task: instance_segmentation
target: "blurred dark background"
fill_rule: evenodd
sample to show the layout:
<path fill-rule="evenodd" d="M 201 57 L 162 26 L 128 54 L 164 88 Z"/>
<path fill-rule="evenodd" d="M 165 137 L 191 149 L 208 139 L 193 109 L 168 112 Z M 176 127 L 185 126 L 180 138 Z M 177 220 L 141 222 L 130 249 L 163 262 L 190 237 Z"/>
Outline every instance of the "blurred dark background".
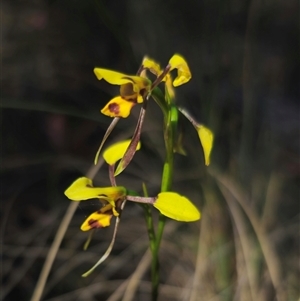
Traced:
<path fill-rule="evenodd" d="M 92 164 L 101 139 L 111 120 L 99 111 L 118 90 L 103 81 L 99 82 L 93 74 L 93 68 L 97 66 L 134 74 L 145 54 L 164 65 L 174 53 L 181 53 L 188 61 L 192 74 L 192 81 L 176 90 L 176 101 L 216 133 L 210 168 L 204 167 L 202 151 L 196 133 L 188 122 L 184 122 L 184 146 L 187 151 L 187 157 L 176 155 L 175 188 L 181 193 L 189 196 L 202 211 L 200 223 L 185 224 L 169 221 L 161 251 L 161 300 L 296 300 L 299 296 L 299 182 L 300 172 L 299 149 L 299 98 L 300 94 L 299 57 L 299 2 L 295 0 L 156 1 L 46 0 L 27 1 L 5 0 L 1 2 L 2 15 L 1 84 L 1 300 L 30 300 L 46 255 L 69 202 L 62 193 L 74 179 L 85 174 Z M 148 240 L 142 211 L 138 205 L 127 204 L 113 253 L 109 259 L 88 278 L 80 278 L 81 274 L 93 265 L 108 245 L 112 229 L 103 229 L 96 233 L 88 251 L 81 250 L 87 235 L 79 230 L 80 225 L 96 204 L 92 201 L 80 205 L 73 219 L 51 272 L 43 300 L 122 300 L 114 295 L 122 286 L 140 263 L 147 248 Z M 146 183 L 150 193 L 158 193 L 164 154 L 162 128 L 162 114 L 152 101 L 148 108 L 142 136 L 143 148 L 117 182 L 140 191 L 142 182 Z M 120 121 L 109 142 L 132 137 L 139 109 L 134 108 L 130 118 Z M 150 300 L 149 267 L 142 276 L 131 300 Z M 109 185 L 107 170 L 104 166 L 95 179 L 99 185 Z"/>

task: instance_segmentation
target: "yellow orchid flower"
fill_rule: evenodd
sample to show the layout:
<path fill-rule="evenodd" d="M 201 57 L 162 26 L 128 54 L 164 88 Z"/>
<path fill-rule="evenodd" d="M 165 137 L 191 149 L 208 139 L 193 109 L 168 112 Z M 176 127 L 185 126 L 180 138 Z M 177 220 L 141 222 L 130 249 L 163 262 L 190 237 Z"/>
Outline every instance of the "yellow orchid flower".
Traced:
<path fill-rule="evenodd" d="M 123 158 L 124 155 L 127 149 L 130 144 L 131 140 L 126 140 L 114 144 L 107 148 L 105 150 L 103 153 L 103 157 L 107 164 L 112 165 L 114 164 L 122 158 Z M 141 144 L 139 141 L 136 148 L 136 150 L 139 150 L 141 146 Z"/>
<path fill-rule="evenodd" d="M 85 177 L 81 177 L 73 182 L 69 188 L 65 191 L 65 195 L 70 199 L 74 201 L 80 201 L 97 198 L 104 201 L 108 202 L 112 207 L 113 213 L 116 217 L 119 215 L 115 208 L 116 207 L 115 202 L 119 200 L 125 199 L 126 195 L 126 190 L 123 186 L 104 187 L 102 188 L 94 187 L 91 179 Z"/>
<path fill-rule="evenodd" d="M 101 68 L 94 68 L 94 72 L 98 80 L 104 79 L 104 80 L 113 85 L 120 85 L 120 96 L 117 96 L 110 100 L 107 104 L 101 111 L 104 115 L 111 117 L 120 117 L 124 118 L 128 117 L 133 106 L 137 103 L 143 103 L 143 94 L 150 90 L 151 85 L 151 81 L 148 79 L 140 76 L 128 75 L 118 72 Z"/>
<path fill-rule="evenodd" d="M 196 221 L 200 219 L 201 215 L 199 211 L 193 204 L 189 199 L 174 192 L 160 192 L 157 198 L 153 204 L 153 206 L 159 210 L 162 214 L 170 218 L 178 221 L 189 222 Z"/>
<path fill-rule="evenodd" d="M 94 72 L 98 80 L 104 79 L 104 80 L 113 85 L 120 85 L 120 94 L 122 98 L 129 100 L 138 100 L 138 102 L 142 102 L 142 98 L 140 98 L 140 92 L 143 90 L 149 91 L 151 85 L 151 81 L 149 79 L 138 76 L 128 75 L 114 71 L 101 68 L 94 68 Z"/>
<path fill-rule="evenodd" d="M 151 85 L 151 81 L 148 79 L 140 76 L 128 75 L 114 71 L 101 68 L 94 68 L 94 72 L 98 80 L 104 79 L 104 80 L 113 85 L 120 85 L 120 96 L 115 97 L 111 100 L 108 103 L 101 111 L 104 115 L 111 117 L 119 117 L 126 118 L 129 114 L 132 107 L 137 103 L 143 103 L 143 93 L 150 90 Z"/>

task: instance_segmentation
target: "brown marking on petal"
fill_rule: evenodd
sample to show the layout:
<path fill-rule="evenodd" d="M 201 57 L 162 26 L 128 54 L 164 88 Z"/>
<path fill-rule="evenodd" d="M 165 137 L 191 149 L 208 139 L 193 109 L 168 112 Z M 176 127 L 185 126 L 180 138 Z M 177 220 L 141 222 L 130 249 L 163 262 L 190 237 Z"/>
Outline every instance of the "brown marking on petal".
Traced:
<path fill-rule="evenodd" d="M 110 112 L 116 114 L 114 115 L 118 115 L 120 112 L 120 108 L 118 104 L 116 103 L 112 103 L 110 104 L 109 104 L 108 108 Z"/>
<path fill-rule="evenodd" d="M 97 220 L 91 219 L 88 221 L 88 225 L 92 228 L 91 229 L 101 228 L 102 226 Z"/>
<path fill-rule="evenodd" d="M 133 90 L 133 84 L 129 83 L 126 84 L 122 85 L 121 85 L 120 89 L 120 93 L 121 97 L 127 100 L 131 99 L 135 99 L 137 97 L 137 93 Z"/>

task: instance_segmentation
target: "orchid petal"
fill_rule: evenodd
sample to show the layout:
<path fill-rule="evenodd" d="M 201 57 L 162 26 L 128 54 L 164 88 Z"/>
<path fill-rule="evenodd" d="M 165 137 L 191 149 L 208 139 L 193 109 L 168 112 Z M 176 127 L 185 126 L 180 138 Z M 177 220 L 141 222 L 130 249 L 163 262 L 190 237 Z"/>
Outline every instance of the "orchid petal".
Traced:
<path fill-rule="evenodd" d="M 191 79 L 191 73 L 190 71 L 187 63 L 183 57 L 177 54 L 173 55 L 169 62 L 170 67 L 171 65 L 171 70 L 176 69 L 177 69 L 177 76 L 173 82 L 173 86 L 176 87 L 181 85 L 187 82 Z"/>
<path fill-rule="evenodd" d="M 212 131 L 208 128 L 201 124 L 197 123 L 195 119 L 184 109 L 182 108 L 178 108 L 178 109 L 192 124 L 197 131 L 203 150 L 204 154 L 205 164 L 207 167 L 210 163 L 210 155 L 212 150 L 214 139 L 214 135 Z"/>
<path fill-rule="evenodd" d="M 147 78 L 142 77 L 133 75 L 128 75 L 118 72 L 106 69 L 98 68 L 94 68 L 94 72 L 98 80 L 104 79 L 106 81 L 111 84 L 120 86 L 120 94 L 123 99 L 130 100 L 135 100 L 140 104 L 143 100 L 140 94 L 140 90 L 149 90 L 151 86 L 151 81 Z"/>
<path fill-rule="evenodd" d="M 70 186 L 65 192 L 65 195 L 70 199 L 74 201 L 79 201 L 91 199 L 96 198 L 102 198 L 111 203 L 113 201 L 117 200 L 126 196 L 126 189 L 122 186 L 98 188 L 93 186 L 92 180 L 85 177 L 81 177 L 73 182 Z"/>
<path fill-rule="evenodd" d="M 105 107 L 101 110 L 101 113 L 107 116 L 112 117 L 118 117 L 127 118 L 129 115 L 132 108 L 136 103 L 135 102 L 126 100 L 120 96 L 116 96 L 107 103 Z"/>
<path fill-rule="evenodd" d="M 198 135 L 203 148 L 205 161 L 205 165 L 208 166 L 210 163 L 210 155 L 212 150 L 213 144 L 214 136 L 211 130 L 202 125 L 199 125 L 197 129 Z"/>
<path fill-rule="evenodd" d="M 107 164 L 108 163 L 109 165 L 113 165 L 123 157 L 127 149 L 130 144 L 131 140 L 127 140 L 125 141 L 119 142 L 114 144 L 107 148 L 105 150 L 103 153 L 103 157 Z M 136 147 L 136 150 L 139 150 L 141 146 L 141 144 L 139 141 Z"/>
<path fill-rule="evenodd" d="M 94 72 L 98 80 L 104 79 L 106 81 L 110 84 L 115 85 L 123 85 L 128 83 L 132 83 L 136 81 L 139 81 L 140 77 L 136 76 L 127 75 L 122 73 L 106 69 L 100 68 L 94 68 Z"/>
<path fill-rule="evenodd" d="M 107 259 L 107 258 L 110 254 L 114 245 L 116 236 L 118 229 L 118 228 L 120 221 L 120 217 L 118 217 L 116 218 L 116 222 L 115 224 L 113 236 L 111 242 L 106 251 L 103 255 L 98 261 L 92 268 L 82 275 L 82 277 L 86 277 L 92 273 L 95 269 L 98 266 Z M 121 210 L 122 212 L 126 203 L 126 199 L 122 204 L 121 206 Z"/>
<path fill-rule="evenodd" d="M 174 192 L 163 192 L 159 193 L 156 201 L 154 202 L 153 206 L 159 210 L 162 214 L 177 221 L 190 222 L 194 221 L 199 220 L 201 215 L 199 211 L 189 199 Z"/>
<path fill-rule="evenodd" d="M 111 212 L 109 215 L 109 212 L 104 212 L 103 214 L 102 210 L 97 211 L 91 214 L 84 222 L 81 227 L 82 232 L 83 231 L 87 231 L 93 229 L 101 228 L 105 227 L 110 226 L 110 221 L 113 215 L 111 211 L 112 210 L 112 206 L 109 204 L 102 208 L 102 209 L 106 207 L 107 207 L 107 210 Z"/>
<path fill-rule="evenodd" d="M 159 75 L 162 71 L 159 64 L 155 62 L 155 61 L 151 59 L 146 56 L 145 56 L 142 62 L 143 67 L 146 69 L 147 69 L 153 74 L 157 76 L 159 76 Z"/>

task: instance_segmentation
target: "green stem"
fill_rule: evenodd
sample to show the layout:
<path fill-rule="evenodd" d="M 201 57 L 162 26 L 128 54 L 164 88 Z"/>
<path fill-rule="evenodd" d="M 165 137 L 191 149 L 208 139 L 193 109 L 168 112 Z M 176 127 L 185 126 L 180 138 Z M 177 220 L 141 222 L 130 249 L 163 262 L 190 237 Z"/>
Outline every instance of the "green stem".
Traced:
<path fill-rule="evenodd" d="M 150 248 L 152 255 L 151 269 L 151 273 L 152 289 L 153 287 L 152 294 L 152 300 L 155 301 L 157 300 L 157 295 L 158 289 L 154 290 L 154 288 L 153 284 L 155 283 L 159 283 L 158 265 L 158 261 L 153 259 L 157 258 L 156 245 L 156 237 L 153 224 L 152 211 L 150 205 L 146 204 L 142 204 L 143 209 L 144 208 L 146 220 L 147 229 L 150 243 Z"/>
<path fill-rule="evenodd" d="M 153 259 L 155 257 L 156 241 L 156 237 L 153 224 L 152 211 L 152 206 L 151 206 L 147 204 L 141 204 L 144 210 L 145 214 L 147 230 L 150 243 L 150 248 L 152 255 Z M 156 271 L 156 265 L 155 263 L 154 265 L 152 260 L 151 271 L 152 283 L 156 283 L 157 281 L 156 276 L 157 278 L 158 273 Z M 148 192 L 145 184 L 143 182 L 143 193 L 145 197 L 148 197 Z"/>
<path fill-rule="evenodd" d="M 164 136 L 166 151 L 166 160 L 163 168 L 161 188 L 161 192 L 171 191 L 173 178 L 173 164 L 174 158 L 173 154 L 174 144 L 174 137 L 176 133 L 178 117 L 178 111 L 174 104 L 168 104 L 168 110 L 165 116 L 164 129 Z M 152 300 L 156 301 L 158 296 L 159 280 L 159 263 L 158 254 L 166 220 L 166 217 L 160 213 L 159 217 L 158 226 L 156 234 L 156 238 L 155 242 L 154 251 L 151 252 L 153 256 L 151 269 L 152 273 Z"/>
<path fill-rule="evenodd" d="M 142 204 L 142 206 L 145 212 L 146 222 L 147 228 L 150 244 L 150 248 L 152 253 L 154 252 L 155 248 L 156 235 L 155 235 L 153 223 L 152 214 L 150 205 L 146 204 Z"/>

